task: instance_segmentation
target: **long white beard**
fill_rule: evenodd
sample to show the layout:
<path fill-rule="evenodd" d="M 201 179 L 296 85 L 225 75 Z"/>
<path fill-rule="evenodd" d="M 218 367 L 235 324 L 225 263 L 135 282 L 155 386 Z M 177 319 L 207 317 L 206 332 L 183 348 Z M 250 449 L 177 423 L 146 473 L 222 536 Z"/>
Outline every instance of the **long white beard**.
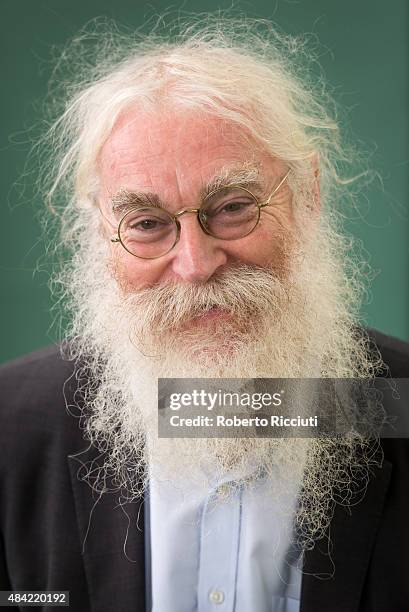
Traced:
<path fill-rule="evenodd" d="M 301 545 L 308 547 L 323 534 L 331 517 L 333 505 L 333 483 L 341 481 L 344 487 L 336 495 L 345 500 L 351 500 L 355 473 L 361 478 L 373 456 L 360 436 L 342 439 L 159 439 L 157 433 L 157 378 L 162 377 L 282 378 L 287 377 L 370 377 L 376 365 L 367 352 L 365 343 L 354 331 L 350 300 L 341 281 L 342 276 L 318 237 L 284 280 L 279 280 L 272 271 L 240 265 L 227 269 L 204 285 L 168 284 L 132 293 L 123 290 L 108 268 L 105 244 L 95 231 L 96 238 L 75 258 L 71 272 L 64 278 L 71 300 L 71 310 L 74 315 L 68 350 L 92 382 L 83 388 L 87 435 L 96 446 L 107 451 L 104 466 L 93 486 L 106 488 L 108 474 L 127 500 L 142 496 L 149 474 L 177 485 L 184 479 L 204 479 L 204 486 L 230 473 L 232 479 L 245 479 L 248 485 L 261 474 L 274 477 L 274 494 L 283 496 L 299 482 L 301 491 L 296 520 Z M 201 325 L 200 316 L 214 306 L 233 314 L 219 326 L 216 318 Z"/>

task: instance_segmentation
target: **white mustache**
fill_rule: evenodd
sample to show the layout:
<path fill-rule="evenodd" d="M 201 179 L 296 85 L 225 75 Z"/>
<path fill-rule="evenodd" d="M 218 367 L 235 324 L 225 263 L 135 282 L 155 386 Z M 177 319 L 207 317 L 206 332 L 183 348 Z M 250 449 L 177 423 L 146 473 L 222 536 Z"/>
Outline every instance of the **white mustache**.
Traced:
<path fill-rule="evenodd" d="M 161 332 L 177 328 L 187 321 L 197 317 L 214 308 L 218 308 L 228 311 L 238 321 L 283 308 L 283 304 L 289 299 L 288 292 L 288 280 L 284 285 L 271 270 L 255 266 L 243 265 L 239 265 L 225 269 L 216 276 L 203 284 L 192 284 L 171 282 L 151 287 L 127 296 L 130 308 L 143 314 L 135 324 L 138 328 L 142 323 L 146 328 Z"/>

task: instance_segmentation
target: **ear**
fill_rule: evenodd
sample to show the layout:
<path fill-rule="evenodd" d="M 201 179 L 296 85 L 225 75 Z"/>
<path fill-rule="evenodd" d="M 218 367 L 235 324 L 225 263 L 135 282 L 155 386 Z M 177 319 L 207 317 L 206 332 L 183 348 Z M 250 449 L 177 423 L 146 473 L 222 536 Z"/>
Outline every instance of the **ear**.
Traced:
<path fill-rule="evenodd" d="M 320 191 L 320 178 L 319 157 L 319 153 L 314 153 L 311 160 L 312 176 L 313 183 L 312 184 L 312 195 L 313 201 L 311 204 L 311 208 L 314 214 L 319 218 L 321 204 Z"/>

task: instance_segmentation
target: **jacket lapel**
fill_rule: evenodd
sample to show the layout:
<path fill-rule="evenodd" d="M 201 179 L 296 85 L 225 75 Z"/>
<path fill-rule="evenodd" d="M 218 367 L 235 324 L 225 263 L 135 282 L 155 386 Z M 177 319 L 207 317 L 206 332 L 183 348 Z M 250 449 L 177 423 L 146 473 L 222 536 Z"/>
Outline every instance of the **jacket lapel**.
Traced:
<path fill-rule="evenodd" d="M 317 542 L 313 550 L 306 553 L 302 583 L 301 602 L 301 612 L 314 612 L 331 608 L 331 612 L 358 612 L 365 579 L 368 570 L 372 549 L 382 514 L 385 496 L 388 488 L 392 466 L 390 462 L 384 461 L 382 468 L 377 469 L 368 484 L 364 499 L 350 508 L 337 505 L 330 527 L 328 538 Z"/>
<path fill-rule="evenodd" d="M 68 460 L 80 539 L 82 547 L 85 572 L 88 585 L 91 612 L 130 612 L 145 612 L 145 563 L 143 526 L 144 528 L 144 513 L 143 502 L 118 504 L 119 492 L 96 493 L 83 479 L 84 465 L 93 459 L 98 460 L 98 456 L 93 458 L 88 455 L 96 454 L 95 449 L 90 449 L 85 458 L 83 453 L 80 457 L 68 456 Z"/>

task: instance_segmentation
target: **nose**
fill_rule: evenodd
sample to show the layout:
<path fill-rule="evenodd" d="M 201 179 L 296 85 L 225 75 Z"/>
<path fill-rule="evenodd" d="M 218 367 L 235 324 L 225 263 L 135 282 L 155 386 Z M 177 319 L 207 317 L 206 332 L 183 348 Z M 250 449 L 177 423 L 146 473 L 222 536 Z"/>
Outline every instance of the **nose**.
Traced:
<path fill-rule="evenodd" d="M 181 230 L 180 238 L 172 253 L 173 257 L 171 262 L 172 272 L 179 278 L 187 282 L 206 282 L 216 271 L 220 267 L 225 265 L 227 261 L 227 256 L 224 250 L 222 241 L 206 234 L 202 229 L 195 214 L 187 214 L 180 218 Z"/>

